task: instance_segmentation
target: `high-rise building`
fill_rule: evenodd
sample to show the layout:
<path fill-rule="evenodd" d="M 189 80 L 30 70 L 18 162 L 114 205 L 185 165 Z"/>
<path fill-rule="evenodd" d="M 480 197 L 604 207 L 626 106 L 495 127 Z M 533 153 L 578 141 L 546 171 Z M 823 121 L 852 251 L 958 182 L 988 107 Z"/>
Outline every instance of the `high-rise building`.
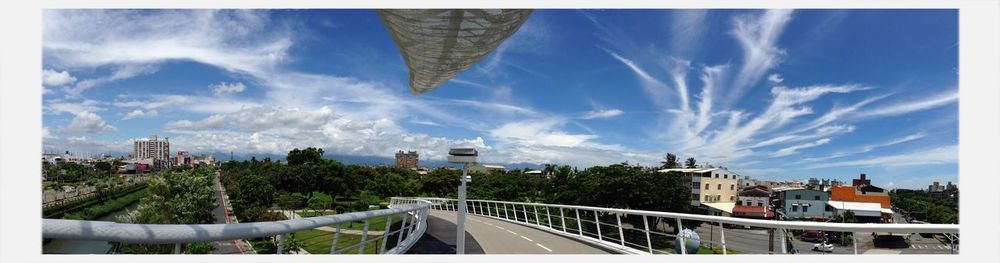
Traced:
<path fill-rule="evenodd" d="M 162 168 L 169 166 L 170 160 L 169 138 L 165 138 L 165 140 L 158 140 L 156 135 L 154 134 L 147 139 L 142 139 L 134 141 L 133 158 L 138 162 L 147 163 L 155 167 Z"/>
<path fill-rule="evenodd" d="M 418 164 L 419 156 L 416 151 L 412 151 L 404 152 L 401 150 L 395 154 L 395 164 L 397 167 L 410 168 L 417 168 Z"/>

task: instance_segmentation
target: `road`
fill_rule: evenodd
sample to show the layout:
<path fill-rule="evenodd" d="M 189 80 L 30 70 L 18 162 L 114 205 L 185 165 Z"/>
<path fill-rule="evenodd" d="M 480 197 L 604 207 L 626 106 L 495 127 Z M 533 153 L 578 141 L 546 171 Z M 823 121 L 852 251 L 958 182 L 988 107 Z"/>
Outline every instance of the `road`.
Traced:
<path fill-rule="evenodd" d="M 213 210 L 213 214 L 216 219 L 216 224 L 226 224 L 235 223 L 235 216 L 230 217 L 229 213 L 230 209 L 228 200 L 219 178 L 219 174 L 217 171 L 213 180 L 215 191 L 217 205 Z M 210 254 L 245 254 L 249 247 L 246 243 L 241 240 L 229 240 L 225 241 L 216 241 L 212 243 L 215 248 Z"/>
<path fill-rule="evenodd" d="M 876 247 L 870 232 L 857 232 L 858 254 L 951 254 L 951 246 L 934 238 L 917 235 L 912 235 L 908 244 L 902 244 L 897 248 Z M 725 235 L 727 248 L 743 254 L 769 254 L 768 245 L 768 235 L 766 230 L 751 230 L 726 228 Z M 798 249 L 800 254 L 854 254 L 854 246 L 835 246 L 833 253 L 827 253 L 811 251 L 815 242 L 804 242 L 796 237 L 792 242 L 793 247 Z M 709 227 L 706 223 L 695 230 L 703 240 L 713 240 L 719 243 L 721 232 L 718 226 Z M 781 254 L 781 234 L 776 232 L 774 240 L 774 254 Z M 895 221 L 898 223 L 906 221 Z"/>
<path fill-rule="evenodd" d="M 565 237 L 534 228 L 486 217 L 468 214 L 466 218 L 466 254 L 611 254 L 611 252 Z M 453 254 L 454 250 L 457 216 L 456 212 L 431 210 L 428 219 L 428 227 L 427 231 L 418 243 L 408 253 L 422 253 Z"/>

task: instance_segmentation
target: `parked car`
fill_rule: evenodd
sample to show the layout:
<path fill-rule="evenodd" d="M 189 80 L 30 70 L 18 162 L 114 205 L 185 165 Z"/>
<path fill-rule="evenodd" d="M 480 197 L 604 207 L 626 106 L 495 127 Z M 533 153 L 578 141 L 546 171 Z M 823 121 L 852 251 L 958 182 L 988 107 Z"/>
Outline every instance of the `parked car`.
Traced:
<path fill-rule="evenodd" d="M 824 241 L 825 242 L 815 244 L 812 250 L 815 251 L 824 252 L 828 252 L 832 253 L 834 248 L 834 245 Z"/>
<path fill-rule="evenodd" d="M 825 237 L 823 234 L 823 232 L 819 231 L 812 230 L 805 233 L 803 233 L 799 238 L 803 241 L 814 242 L 818 242 L 823 241 Z"/>

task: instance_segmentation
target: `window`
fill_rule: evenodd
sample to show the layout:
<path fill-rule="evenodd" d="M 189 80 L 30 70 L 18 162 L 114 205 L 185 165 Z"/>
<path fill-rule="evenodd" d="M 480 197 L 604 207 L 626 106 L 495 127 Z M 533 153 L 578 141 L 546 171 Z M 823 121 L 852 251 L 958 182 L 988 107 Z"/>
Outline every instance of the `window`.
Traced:
<path fill-rule="evenodd" d="M 832 207 L 830 206 L 826 206 L 825 209 L 827 212 L 831 212 L 832 211 Z"/>
<path fill-rule="evenodd" d="M 737 203 L 738 206 L 743 206 L 743 200 L 738 200 Z"/>
<path fill-rule="evenodd" d="M 793 204 L 792 208 L 792 212 L 797 212 L 798 210 L 798 206 L 794 206 Z"/>
<path fill-rule="evenodd" d="M 721 190 L 721 184 L 718 184 L 717 186 L 717 190 Z"/>
<path fill-rule="evenodd" d="M 692 200 L 700 200 L 700 198 L 698 194 L 692 194 L 691 199 Z"/>
<path fill-rule="evenodd" d="M 730 186 L 731 190 L 735 190 L 735 185 L 732 185 L 731 183 L 731 188 Z"/>
<path fill-rule="evenodd" d="M 706 182 L 705 186 L 705 190 L 709 190 L 710 184 L 707 184 Z"/>
<path fill-rule="evenodd" d="M 795 195 L 795 199 L 801 199 L 801 195 Z"/>
<path fill-rule="evenodd" d="M 698 189 L 700 187 L 700 183 L 698 182 L 692 182 L 692 189 Z"/>
<path fill-rule="evenodd" d="M 762 201 L 758 201 L 757 204 L 757 206 L 762 207 L 764 206 L 764 203 Z"/>
<path fill-rule="evenodd" d="M 818 196 L 814 196 L 814 200 L 820 200 L 820 196 L 816 195 Z"/>
<path fill-rule="evenodd" d="M 717 172 L 715 175 L 715 178 L 719 178 L 719 174 Z"/>
<path fill-rule="evenodd" d="M 728 174 L 724 174 L 723 177 L 724 175 L 724 179 L 728 179 Z"/>
<path fill-rule="evenodd" d="M 802 208 L 802 212 L 808 212 L 808 210 L 809 206 L 803 206 Z"/>
<path fill-rule="evenodd" d="M 731 196 L 730 201 L 734 201 L 735 200 L 735 196 Z"/>

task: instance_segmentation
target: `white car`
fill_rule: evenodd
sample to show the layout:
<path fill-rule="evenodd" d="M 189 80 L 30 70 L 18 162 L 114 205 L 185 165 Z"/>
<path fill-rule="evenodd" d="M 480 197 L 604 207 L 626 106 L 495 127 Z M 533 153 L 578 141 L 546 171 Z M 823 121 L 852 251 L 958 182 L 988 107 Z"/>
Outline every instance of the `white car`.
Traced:
<path fill-rule="evenodd" d="M 826 242 L 822 242 L 824 243 L 819 243 L 815 244 L 812 250 L 814 251 L 825 252 L 833 252 L 834 246 L 833 244 L 830 244 Z"/>

